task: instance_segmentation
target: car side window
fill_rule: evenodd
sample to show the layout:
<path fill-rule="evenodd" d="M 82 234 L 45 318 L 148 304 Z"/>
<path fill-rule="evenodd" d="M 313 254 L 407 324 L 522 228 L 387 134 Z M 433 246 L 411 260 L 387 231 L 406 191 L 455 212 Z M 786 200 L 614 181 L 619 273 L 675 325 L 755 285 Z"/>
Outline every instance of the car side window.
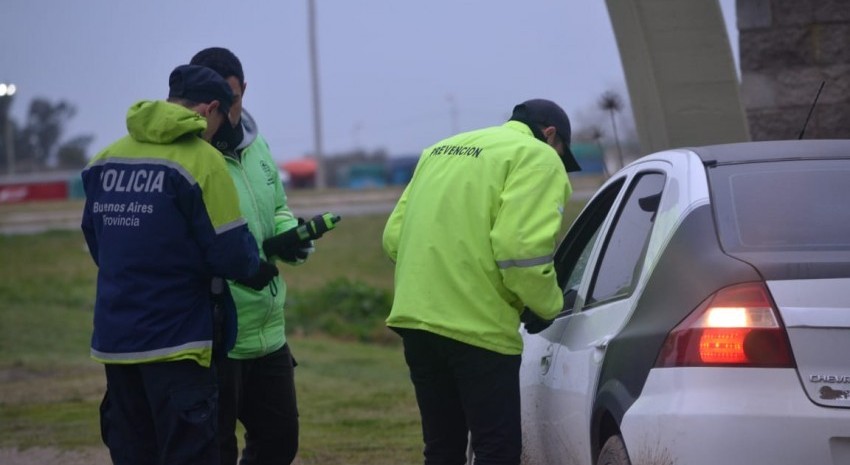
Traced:
<path fill-rule="evenodd" d="M 558 284 L 563 289 L 566 302 L 575 301 L 575 294 L 578 290 L 592 251 L 601 231 L 604 221 L 612 207 L 624 183 L 623 179 L 614 182 L 607 187 L 589 204 L 575 221 L 558 249 L 555 258 L 555 267 L 558 278 Z M 568 306 L 562 314 L 568 314 L 571 310 L 571 306 Z"/>
<path fill-rule="evenodd" d="M 601 229 L 601 222 L 600 227 L 595 230 L 592 237 L 587 241 L 580 254 L 577 261 L 568 277 L 565 285 L 563 288 L 566 290 L 578 288 L 587 265 L 594 245 Z"/>
<path fill-rule="evenodd" d="M 588 305 L 630 296 L 636 286 L 649 240 L 665 181 L 665 174 L 650 172 L 637 175 L 632 183 L 619 211 L 602 251 L 597 270 L 593 279 L 587 301 Z"/>

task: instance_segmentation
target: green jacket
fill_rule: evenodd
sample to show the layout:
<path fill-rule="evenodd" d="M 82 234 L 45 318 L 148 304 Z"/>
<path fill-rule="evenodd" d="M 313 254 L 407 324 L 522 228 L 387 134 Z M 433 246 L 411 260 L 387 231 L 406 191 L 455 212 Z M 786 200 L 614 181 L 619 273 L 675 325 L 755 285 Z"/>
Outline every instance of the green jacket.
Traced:
<path fill-rule="evenodd" d="M 543 318 L 553 318 L 563 307 L 563 295 L 557 285 L 553 257 L 556 238 L 561 226 L 564 205 L 572 190 L 558 154 L 546 144 L 534 138 L 526 124 L 510 121 L 502 125 L 460 134 L 441 141 L 423 151 L 413 176 L 386 224 L 383 237 L 384 251 L 396 262 L 394 303 L 386 324 L 393 327 L 425 330 L 472 345 L 505 354 L 521 354 L 522 343 L 518 330 L 520 314 L 525 304 Z"/>
<path fill-rule="evenodd" d="M 287 198 L 280 177 L 278 168 L 271 155 L 267 142 L 258 134 L 253 119 L 244 111 L 242 121 L 245 137 L 235 153 L 226 153 L 227 166 L 238 192 L 241 213 L 248 223 L 249 228 L 257 243 L 263 258 L 268 259 L 262 252 L 262 242 L 297 225 L 297 219 L 287 206 Z M 231 359 L 249 359 L 261 357 L 282 347 L 286 343 L 284 306 L 287 288 L 283 279 L 279 276 L 259 292 L 230 281 L 230 290 L 237 308 L 238 320 L 238 332 L 235 346 L 228 354 Z"/>

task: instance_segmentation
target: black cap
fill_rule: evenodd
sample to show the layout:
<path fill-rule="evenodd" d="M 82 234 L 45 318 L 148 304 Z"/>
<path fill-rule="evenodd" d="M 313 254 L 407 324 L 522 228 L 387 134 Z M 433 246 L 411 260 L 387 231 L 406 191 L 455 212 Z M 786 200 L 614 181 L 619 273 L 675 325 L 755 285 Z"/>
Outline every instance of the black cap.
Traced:
<path fill-rule="evenodd" d="M 537 124 L 544 126 L 554 126 L 563 143 L 565 152 L 561 158 L 567 172 L 582 171 L 570 149 L 571 135 L 571 127 L 569 119 L 564 110 L 554 102 L 544 99 L 531 99 L 519 104 L 514 107 L 511 119 L 526 123 Z"/>
<path fill-rule="evenodd" d="M 169 78 L 169 97 L 180 98 L 199 103 L 208 103 L 217 99 L 220 103 L 221 113 L 228 114 L 233 101 L 233 94 L 229 84 L 218 73 L 207 67 L 195 65 L 180 65 L 173 70 Z"/>

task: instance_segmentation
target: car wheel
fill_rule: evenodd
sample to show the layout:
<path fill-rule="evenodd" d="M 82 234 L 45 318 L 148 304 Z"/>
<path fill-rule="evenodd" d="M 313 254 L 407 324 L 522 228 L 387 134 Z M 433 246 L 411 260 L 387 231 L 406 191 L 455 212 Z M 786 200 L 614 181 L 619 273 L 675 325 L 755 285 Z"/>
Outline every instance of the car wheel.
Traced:
<path fill-rule="evenodd" d="M 625 445 L 621 436 L 619 435 L 613 435 L 606 441 L 601 450 L 597 464 L 600 465 L 631 465 Z"/>

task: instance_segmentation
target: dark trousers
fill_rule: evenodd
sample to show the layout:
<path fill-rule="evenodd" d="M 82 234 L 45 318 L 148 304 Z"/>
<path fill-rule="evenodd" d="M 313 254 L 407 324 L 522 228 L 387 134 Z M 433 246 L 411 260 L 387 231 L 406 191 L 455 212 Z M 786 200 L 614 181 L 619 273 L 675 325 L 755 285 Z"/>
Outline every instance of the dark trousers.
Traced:
<path fill-rule="evenodd" d="M 127 365 L 105 364 L 107 390 L 100 408 L 102 440 L 109 449 L 114 465 L 213 465 L 218 463 L 217 422 L 217 390 L 214 369 L 202 367 L 193 361 L 181 361 Z"/>
<path fill-rule="evenodd" d="M 405 359 L 408 365 L 420 412 L 423 432 L 425 465 L 461 465 L 465 463 L 468 437 L 470 438 L 476 465 L 519 465 L 522 446 L 520 416 L 519 371 L 521 356 L 500 354 L 424 331 L 395 328 L 403 338 Z"/>
<path fill-rule="evenodd" d="M 244 360 L 226 359 L 219 362 L 220 407 L 219 412 L 219 440 L 221 448 L 221 465 L 233 465 L 237 464 L 238 450 L 235 430 L 237 418 L 245 427 L 245 445 L 240 463 L 244 465 L 256 465 L 289 464 L 293 461 L 298 449 L 299 424 L 294 379 L 294 368 L 296 364 L 287 343 L 282 348 L 261 358 Z"/>

